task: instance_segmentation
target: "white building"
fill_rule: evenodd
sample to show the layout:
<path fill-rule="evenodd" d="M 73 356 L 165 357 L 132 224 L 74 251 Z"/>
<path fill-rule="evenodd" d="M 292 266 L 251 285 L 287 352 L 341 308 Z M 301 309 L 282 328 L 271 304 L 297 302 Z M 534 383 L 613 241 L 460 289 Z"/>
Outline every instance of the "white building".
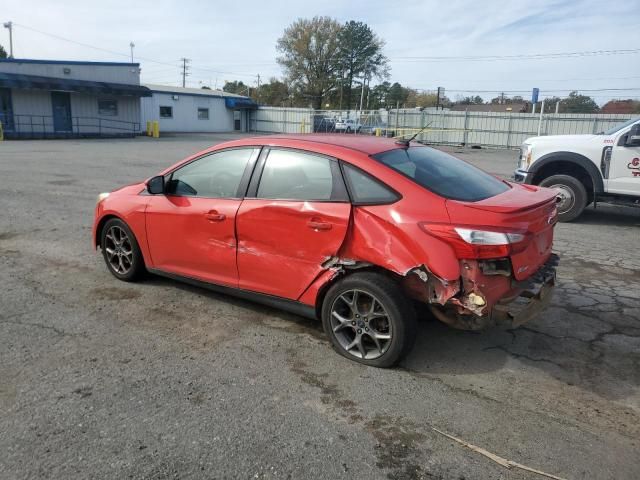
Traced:
<path fill-rule="evenodd" d="M 141 131 L 140 118 L 140 97 L 151 94 L 147 88 L 140 85 L 140 69 L 137 63 L 68 61 L 23 59 L 1 59 L 0 64 L 0 120 L 7 138 L 32 138 L 135 135 Z"/>
<path fill-rule="evenodd" d="M 175 87 L 171 86 L 147 84 L 152 96 L 141 99 L 143 129 L 147 121 L 159 121 L 160 132 L 221 132 L 248 131 L 250 109 L 257 109 L 257 105 L 251 98 L 216 90 Z"/>

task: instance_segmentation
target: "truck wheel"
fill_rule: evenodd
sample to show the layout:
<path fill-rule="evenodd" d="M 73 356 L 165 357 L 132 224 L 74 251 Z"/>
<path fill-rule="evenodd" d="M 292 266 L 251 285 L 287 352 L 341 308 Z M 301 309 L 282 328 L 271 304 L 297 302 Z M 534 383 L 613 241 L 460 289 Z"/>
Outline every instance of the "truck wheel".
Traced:
<path fill-rule="evenodd" d="M 374 272 L 363 272 L 350 275 L 340 280 L 329 289 L 322 304 L 322 319 L 324 330 L 329 337 L 335 350 L 342 355 L 363 364 L 376 367 L 390 367 L 397 363 L 412 347 L 416 334 L 416 319 L 414 310 L 397 283 L 385 276 Z"/>
<path fill-rule="evenodd" d="M 577 218 L 582 212 L 587 205 L 588 194 L 583 183 L 574 177 L 567 175 L 553 175 L 543 180 L 539 185 L 556 190 L 559 201 L 557 205 L 559 220 L 562 222 L 569 222 Z"/>

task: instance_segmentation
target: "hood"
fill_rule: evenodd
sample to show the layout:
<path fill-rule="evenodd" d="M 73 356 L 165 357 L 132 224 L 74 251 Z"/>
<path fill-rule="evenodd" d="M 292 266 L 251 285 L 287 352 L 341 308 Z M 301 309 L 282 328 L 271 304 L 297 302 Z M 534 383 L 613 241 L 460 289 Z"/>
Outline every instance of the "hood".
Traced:
<path fill-rule="evenodd" d="M 606 137 L 602 135 L 586 134 L 582 134 L 578 135 L 560 135 L 538 136 L 528 138 L 522 143 L 525 143 L 533 145 L 547 143 L 562 144 L 592 142 L 601 142 Z"/>

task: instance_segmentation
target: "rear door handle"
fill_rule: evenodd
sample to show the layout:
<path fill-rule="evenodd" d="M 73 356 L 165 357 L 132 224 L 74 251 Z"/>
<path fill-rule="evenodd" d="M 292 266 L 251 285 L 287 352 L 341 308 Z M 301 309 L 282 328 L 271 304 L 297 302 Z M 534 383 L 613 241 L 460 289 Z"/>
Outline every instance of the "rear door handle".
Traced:
<path fill-rule="evenodd" d="M 309 228 L 319 231 L 320 230 L 324 231 L 329 230 L 333 227 L 331 223 L 321 221 L 320 219 L 312 218 L 313 219 L 309 220 L 307 224 Z"/>
<path fill-rule="evenodd" d="M 226 215 L 220 213 L 215 210 L 211 210 L 205 214 L 205 216 L 209 221 L 214 222 L 218 222 L 222 221 L 226 219 Z"/>

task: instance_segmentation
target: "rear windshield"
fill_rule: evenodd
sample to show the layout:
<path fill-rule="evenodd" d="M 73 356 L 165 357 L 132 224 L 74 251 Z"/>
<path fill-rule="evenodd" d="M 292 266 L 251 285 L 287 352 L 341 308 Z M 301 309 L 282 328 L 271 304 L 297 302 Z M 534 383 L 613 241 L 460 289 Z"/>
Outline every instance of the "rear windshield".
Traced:
<path fill-rule="evenodd" d="M 408 147 L 395 149 L 372 156 L 377 160 L 408 177 L 425 188 L 445 198 L 472 202 L 486 199 L 507 191 L 509 187 L 506 183 L 466 162 L 441 151 L 426 147 Z"/>

